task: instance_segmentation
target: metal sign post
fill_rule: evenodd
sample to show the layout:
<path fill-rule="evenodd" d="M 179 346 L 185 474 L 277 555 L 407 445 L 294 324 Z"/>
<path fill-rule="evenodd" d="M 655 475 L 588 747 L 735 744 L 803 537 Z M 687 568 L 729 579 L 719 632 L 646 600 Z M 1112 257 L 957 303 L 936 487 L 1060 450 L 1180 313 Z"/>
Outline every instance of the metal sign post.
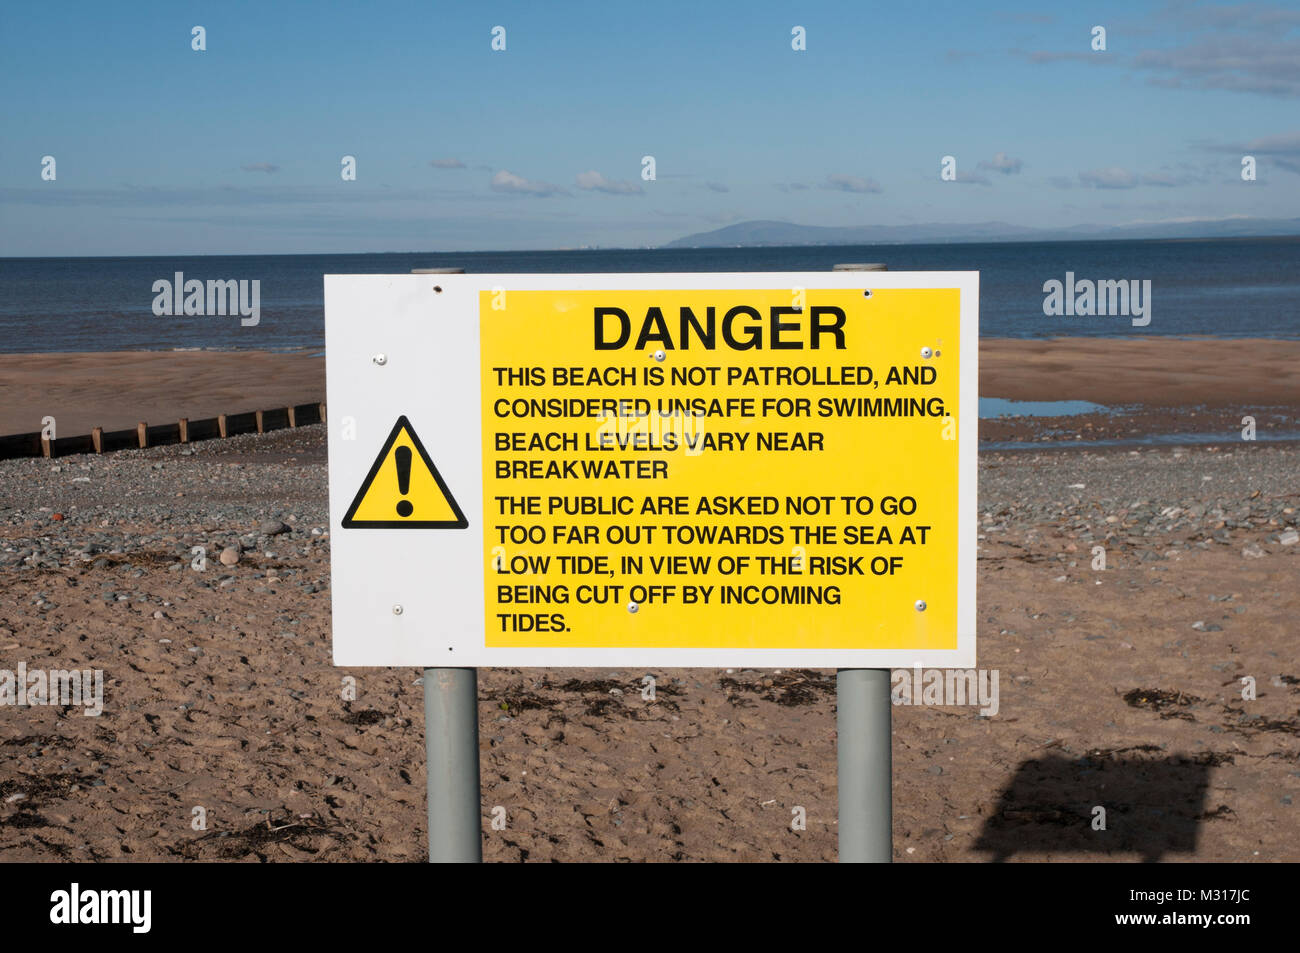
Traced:
<path fill-rule="evenodd" d="M 479 863 L 482 859 L 482 831 L 477 709 L 477 670 L 473 668 L 425 668 L 423 675 L 425 718 L 426 773 L 429 861 L 435 863 Z M 412 275 L 463 274 L 463 267 L 412 269 Z"/>
<path fill-rule="evenodd" d="M 838 847 L 840 862 L 892 862 L 892 708 L 890 700 L 890 669 L 838 669 L 837 676 Z M 886 271 L 885 264 L 841 264 L 833 266 L 835 271 Z"/>
<path fill-rule="evenodd" d="M 887 863 L 892 861 L 892 755 L 890 685 L 890 669 L 839 669 L 837 673 L 837 714 L 838 842 L 840 862 L 865 863 Z"/>
<path fill-rule="evenodd" d="M 425 668 L 424 674 L 425 724 L 429 861 L 437 863 L 477 863 L 482 861 L 480 791 L 477 707 L 477 670 L 472 668 Z"/>

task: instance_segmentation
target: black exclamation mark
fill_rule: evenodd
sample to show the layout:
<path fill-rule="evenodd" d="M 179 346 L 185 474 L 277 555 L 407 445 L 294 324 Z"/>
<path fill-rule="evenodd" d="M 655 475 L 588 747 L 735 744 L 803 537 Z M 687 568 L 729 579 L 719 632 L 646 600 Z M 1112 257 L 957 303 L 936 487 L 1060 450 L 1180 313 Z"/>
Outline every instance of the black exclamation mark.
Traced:
<path fill-rule="evenodd" d="M 401 446 L 395 450 L 395 460 L 400 493 L 404 496 L 409 492 L 412 452 L 409 447 Z M 412 514 L 414 507 L 409 500 L 403 499 L 397 503 L 396 510 L 399 516 L 408 517 Z"/>

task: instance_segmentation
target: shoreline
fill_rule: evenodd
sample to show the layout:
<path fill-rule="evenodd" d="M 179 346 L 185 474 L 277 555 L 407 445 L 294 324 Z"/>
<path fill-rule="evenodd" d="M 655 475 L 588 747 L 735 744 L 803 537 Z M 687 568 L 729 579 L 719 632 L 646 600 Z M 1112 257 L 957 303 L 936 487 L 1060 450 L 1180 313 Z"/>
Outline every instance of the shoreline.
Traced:
<path fill-rule="evenodd" d="M 1107 407 L 1110 412 L 1059 417 L 1001 417 L 980 420 L 981 441 L 1110 439 L 1143 435 L 1240 431 L 1244 414 L 1257 417 L 1257 427 L 1300 432 L 1300 341 L 1241 338 L 1061 338 L 1043 339 L 992 338 L 980 341 L 980 395 L 1018 401 L 1086 400 Z M 325 400 L 325 360 L 315 348 L 291 351 L 181 350 L 0 354 L 0 436 L 40 431 L 42 418 L 53 415 L 60 437 L 131 428 L 143 421 L 153 425 Z"/>

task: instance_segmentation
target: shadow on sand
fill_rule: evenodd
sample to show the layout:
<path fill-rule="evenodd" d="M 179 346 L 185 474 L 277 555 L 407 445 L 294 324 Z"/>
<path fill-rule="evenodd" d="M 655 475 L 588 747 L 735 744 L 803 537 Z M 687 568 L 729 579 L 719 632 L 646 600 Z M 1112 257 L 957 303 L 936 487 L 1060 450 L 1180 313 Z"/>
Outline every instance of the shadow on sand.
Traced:
<path fill-rule="evenodd" d="M 1211 769 L 1228 759 L 1208 753 L 1197 757 L 1142 758 L 1117 756 L 1109 752 L 1092 752 L 1081 758 L 1053 756 L 1023 762 L 1001 794 L 975 845 L 977 850 L 991 851 L 995 862 L 1003 862 L 1015 853 L 1069 852 L 1103 857 L 1135 852 L 1148 862 L 1159 861 L 1167 852 L 1194 853 L 1201 822 L 1232 815 L 1227 806 L 1206 814 L 1205 802 Z M 1105 830 L 1093 830 L 1095 807 L 1105 808 Z"/>

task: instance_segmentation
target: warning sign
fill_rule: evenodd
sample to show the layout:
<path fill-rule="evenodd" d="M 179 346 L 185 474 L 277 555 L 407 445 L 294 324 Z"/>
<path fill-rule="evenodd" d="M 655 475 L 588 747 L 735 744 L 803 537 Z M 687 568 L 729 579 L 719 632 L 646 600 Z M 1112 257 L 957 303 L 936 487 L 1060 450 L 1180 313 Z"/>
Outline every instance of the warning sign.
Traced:
<path fill-rule="evenodd" d="M 469 526 L 466 519 L 406 417 L 402 415 L 396 422 L 342 521 L 343 528 L 463 529 Z"/>
<path fill-rule="evenodd" d="M 837 273 L 782 275 L 408 276 L 326 277 L 326 308 L 331 418 L 356 408 L 358 426 L 399 407 L 426 430 L 469 521 L 403 415 L 368 468 L 333 540 L 336 661 L 342 664 L 972 666 L 974 625 L 977 278 L 970 274 Z M 332 502 L 337 474 L 359 472 L 355 444 L 330 433 Z M 346 529 L 468 528 L 466 533 L 352 534 Z"/>
<path fill-rule="evenodd" d="M 783 289 L 766 291 L 513 292 L 495 313 L 487 291 L 480 302 L 485 488 L 484 547 L 495 555 L 485 586 L 488 645 L 778 648 L 795 641 L 808 648 L 956 648 L 956 589 L 939 590 L 937 581 L 956 578 L 958 457 L 954 417 L 960 368 L 957 290 L 912 291 L 808 290 L 796 301 Z"/>

